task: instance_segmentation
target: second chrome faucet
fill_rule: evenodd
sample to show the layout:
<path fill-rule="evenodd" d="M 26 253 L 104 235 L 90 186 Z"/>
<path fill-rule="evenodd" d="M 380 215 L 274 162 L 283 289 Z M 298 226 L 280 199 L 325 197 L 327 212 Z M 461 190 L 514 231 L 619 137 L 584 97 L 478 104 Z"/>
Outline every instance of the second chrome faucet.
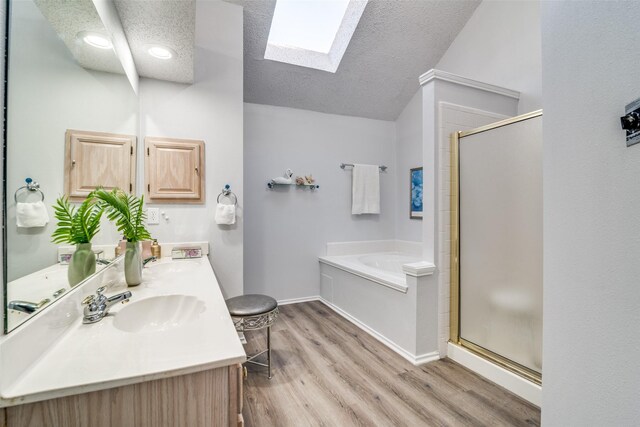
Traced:
<path fill-rule="evenodd" d="M 128 302 L 132 295 L 130 291 L 128 291 L 108 297 L 104 296 L 105 287 L 101 287 L 96 290 L 96 295 L 88 295 L 83 301 L 83 305 L 85 305 L 83 323 L 88 324 L 97 322 L 103 319 L 108 313 L 110 308 L 118 302 Z"/>

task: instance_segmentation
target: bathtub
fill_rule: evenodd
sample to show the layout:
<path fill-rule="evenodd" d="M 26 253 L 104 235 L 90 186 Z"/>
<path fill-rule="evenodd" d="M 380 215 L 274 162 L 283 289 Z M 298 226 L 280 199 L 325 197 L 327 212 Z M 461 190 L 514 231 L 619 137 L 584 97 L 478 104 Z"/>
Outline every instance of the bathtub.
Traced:
<path fill-rule="evenodd" d="M 424 260 L 418 255 L 422 253 L 421 242 L 387 241 L 340 242 L 327 244 L 326 256 L 320 256 L 319 300 L 415 365 L 439 359 L 438 344 L 438 296 L 437 279 L 433 277 L 435 265 Z"/>
<path fill-rule="evenodd" d="M 421 261 L 421 258 L 404 253 L 398 252 L 378 252 L 376 253 L 338 256 L 325 256 L 319 258 L 320 263 L 326 264 L 364 278 L 376 283 L 404 293 L 406 293 L 408 288 L 406 281 L 406 275 L 403 269 L 403 265 Z"/>

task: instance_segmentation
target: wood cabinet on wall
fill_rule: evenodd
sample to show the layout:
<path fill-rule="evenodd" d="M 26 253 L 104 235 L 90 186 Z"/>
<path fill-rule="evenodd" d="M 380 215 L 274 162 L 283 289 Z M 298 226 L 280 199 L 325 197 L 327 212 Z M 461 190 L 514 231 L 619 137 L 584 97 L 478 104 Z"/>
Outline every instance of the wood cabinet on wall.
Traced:
<path fill-rule="evenodd" d="M 149 203 L 205 203 L 204 141 L 194 140 L 153 137 L 145 137 L 145 184 L 146 198 Z"/>
<path fill-rule="evenodd" d="M 65 193 L 71 200 L 78 201 L 82 200 L 97 187 L 101 186 L 108 190 L 118 187 L 125 191 L 131 192 L 135 189 L 136 166 L 136 136 L 97 132 L 73 130 L 67 130 L 65 141 L 65 163 L 64 167 Z"/>

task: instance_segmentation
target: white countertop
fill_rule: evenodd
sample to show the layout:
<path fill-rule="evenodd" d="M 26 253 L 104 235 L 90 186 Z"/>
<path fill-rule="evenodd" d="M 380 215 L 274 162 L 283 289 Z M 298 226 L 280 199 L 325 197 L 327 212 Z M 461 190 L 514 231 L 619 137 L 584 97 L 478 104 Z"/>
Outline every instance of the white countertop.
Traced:
<path fill-rule="evenodd" d="M 173 261 L 169 258 L 165 258 L 144 268 L 142 284 L 136 287 L 127 288 L 123 280 L 105 291 L 105 295 L 110 296 L 128 290 L 133 292 L 129 304 L 117 304 L 112 307 L 108 316 L 94 324 L 82 324 L 82 318 L 76 319 L 62 337 L 14 381 L 0 391 L 0 407 L 54 398 L 190 373 L 245 362 L 246 356 L 226 307 L 224 299 L 212 268 L 207 258 Z M 144 299 L 164 295 L 186 295 L 196 297 L 204 303 L 204 310 L 191 321 L 168 330 L 148 332 L 126 332 L 114 327 L 114 320 L 124 308 Z"/>

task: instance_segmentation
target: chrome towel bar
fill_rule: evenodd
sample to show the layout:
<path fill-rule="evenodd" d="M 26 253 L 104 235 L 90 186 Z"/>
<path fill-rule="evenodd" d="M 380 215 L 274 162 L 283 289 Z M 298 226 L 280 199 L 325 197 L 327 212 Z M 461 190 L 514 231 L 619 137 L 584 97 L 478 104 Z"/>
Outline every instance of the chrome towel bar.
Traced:
<path fill-rule="evenodd" d="M 344 169 L 347 167 L 352 167 L 355 165 L 353 164 L 345 163 L 341 163 L 340 166 L 340 168 Z M 381 166 L 378 166 L 380 170 L 384 172 L 385 171 L 387 170 L 387 166 L 383 165 L 379 165 Z"/>

